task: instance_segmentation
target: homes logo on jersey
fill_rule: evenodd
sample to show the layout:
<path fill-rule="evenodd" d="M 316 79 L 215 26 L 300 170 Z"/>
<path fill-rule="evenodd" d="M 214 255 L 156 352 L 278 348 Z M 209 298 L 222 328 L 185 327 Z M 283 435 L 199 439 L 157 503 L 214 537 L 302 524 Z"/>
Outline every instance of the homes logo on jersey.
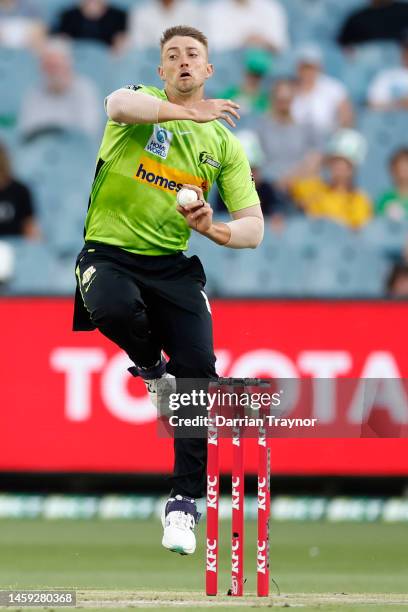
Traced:
<path fill-rule="evenodd" d="M 136 171 L 134 177 L 138 182 L 163 191 L 175 193 L 180 190 L 183 184 L 191 184 L 200 187 L 204 193 L 208 192 L 209 188 L 208 182 L 200 177 L 187 173 L 175 168 L 169 167 L 157 161 L 153 160 L 146 156 L 142 156 L 140 160 Z"/>
<path fill-rule="evenodd" d="M 145 148 L 146 151 L 150 153 L 163 159 L 167 158 L 170 147 L 173 134 L 172 132 L 168 130 L 163 128 L 159 125 L 154 124 L 153 127 L 153 132 L 149 139 Z"/>

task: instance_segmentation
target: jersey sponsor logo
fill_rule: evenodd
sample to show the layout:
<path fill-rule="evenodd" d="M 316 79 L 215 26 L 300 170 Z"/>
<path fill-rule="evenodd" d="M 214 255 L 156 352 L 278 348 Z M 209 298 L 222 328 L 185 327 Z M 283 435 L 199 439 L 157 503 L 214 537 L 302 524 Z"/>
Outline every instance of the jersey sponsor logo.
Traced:
<path fill-rule="evenodd" d="M 162 126 L 154 124 L 153 127 L 153 132 L 145 148 L 146 151 L 150 153 L 163 159 L 167 158 L 170 147 L 171 141 L 173 137 L 173 133 L 170 131 L 161 127 Z"/>
<path fill-rule="evenodd" d="M 84 272 L 82 276 L 82 285 L 86 285 L 91 279 L 92 277 L 96 272 L 96 270 L 94 266 L 89 266 Z"/>
<path fill-rule="evenodd" d="M 205 151 L 201 151 L 199 155 L 199 163 L 202 164 L 207 164 L 217 169 L 221 167 L 221 163 L 214 159 L 214 157 L 209 153 Z"/>
<path fill-rule="evenodd" d="M 180 190 L 183 184 L 190 184 L 198 186 L 206 193 L 209 189 L 208 182 L 200 177 L 164 165 L 145 156 L 142 156 L 134 177 L 138 182 L 163 191 L 175 193 Z"/>
<path fill-rule="evenodd" d="M 135 91 L 136 91 L 142 88 L 142 85 L 135 85 L 130 84 L 125 87 L 127 89 L 129 89 Z"/>

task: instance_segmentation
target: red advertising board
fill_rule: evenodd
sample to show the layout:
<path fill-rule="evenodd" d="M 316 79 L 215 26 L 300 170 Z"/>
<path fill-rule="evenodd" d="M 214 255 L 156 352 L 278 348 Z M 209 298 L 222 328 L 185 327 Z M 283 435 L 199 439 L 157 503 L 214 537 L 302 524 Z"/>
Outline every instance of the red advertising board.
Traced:
<path fill-rule="evenodd" d="M 5 298 L 0 301 L 0 336 L 1 340 L 0 375 L 0 429 L 1 433 L 0 470 L 49 471 L 170 472 L 172 464 L 172 440 L 158 438 L 154 411 L 148 400 L 141 382 L 127 375 L 128 358 L 97 332 L 71 333 L 72 302 L 68 299 L 34 298 Z M 369 302 L 263 301 L 217 301 L 212 302 L 218 370 L 222 376 L 303 377 L 408 378 L 408 360 L 406 333 L 408 306 L 403 303 Z M 408 474 L 408 441 L 403 439 L 277 439 L 272 441 L 272 471 L 276 474 Z M 257 456 L 253 439 L 247 442 L 246 463 L 248 471 L 255 472 Z M 222 468 L 228 470 L 231 464 L 230 444 L 224 443 Z"/>

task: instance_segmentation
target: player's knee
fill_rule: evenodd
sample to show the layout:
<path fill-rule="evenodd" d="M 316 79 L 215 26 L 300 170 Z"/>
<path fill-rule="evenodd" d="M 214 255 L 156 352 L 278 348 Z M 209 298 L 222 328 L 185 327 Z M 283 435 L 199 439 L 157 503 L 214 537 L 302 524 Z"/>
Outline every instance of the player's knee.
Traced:
<path fill-rule="evenodd" d="M 148 317 L 145 308 L 138 306 L 134 308 L 131 316 L 131 320 L 130 324 L 132 333 L 135 338 L 141 340 L 145 340 L 150 333 L 150 325 Z"/>
<path fill-rule="evenodd" d="M 107 301 L 102 306 L 94 310 L 91 314 L 92 321 L 98 328 L 106 330 L 119 328 L 138 335 L 143 334 L 148 323 L 146 314 L 144 308 L 131 302 L 118 299 L 105 300 Z"/>

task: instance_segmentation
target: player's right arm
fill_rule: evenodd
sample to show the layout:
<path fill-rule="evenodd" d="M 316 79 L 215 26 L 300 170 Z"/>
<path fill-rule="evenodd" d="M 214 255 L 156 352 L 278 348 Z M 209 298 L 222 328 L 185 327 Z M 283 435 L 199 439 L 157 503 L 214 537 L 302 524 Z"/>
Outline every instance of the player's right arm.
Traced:
<path fill-rule="evenodd" d="M 190 120 L 200 123 L 204 123 L 218 119 L 223 119 L 231 126 L 236 127 L 232 117 L 240 118 L 237 110 L 240 106 L 231 100 L 217 99 L 202 100 L 194 103 L 187 107 L 172 103 L 150 95 L 142 91 L 122 88 L 115 91 L 107 97 L 106 110 L 110 119 L 118 123 L 127 124 L 147 124 L 162 123 L 174 120 Z"/>

